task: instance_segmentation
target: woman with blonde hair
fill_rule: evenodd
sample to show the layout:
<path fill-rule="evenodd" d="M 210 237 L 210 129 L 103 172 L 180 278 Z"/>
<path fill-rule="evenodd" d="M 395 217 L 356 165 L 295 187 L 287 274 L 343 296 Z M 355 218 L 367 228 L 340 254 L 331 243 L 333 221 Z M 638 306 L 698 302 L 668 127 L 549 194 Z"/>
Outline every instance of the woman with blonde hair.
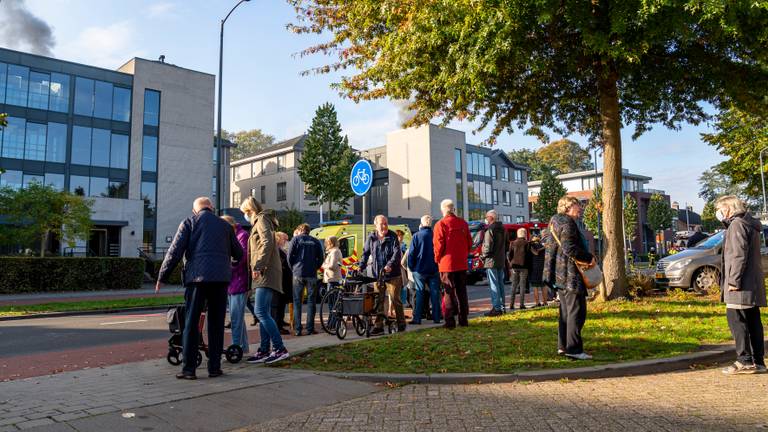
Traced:
<path fill-rule="evenodd" d="M 260 346 L 255 355 L 246 360 L 250 364 L 261 363 L 271 364 L 288 358 L 289 354 L 283 343 L 279 330 L 271 314 L 273 295 L 282 295 L 282 268 L 275 235 L 278 223 L 273 211 L 263 209 L 254 197 L 250 196 L 243 201 L 240 208 L 253 226 L 248 246 L 249 264 L 254 292 L 256 314 L 259 321 L 260 339 Z M 272 346 L 270 352 L 270 342 Z"/>
<path fill-rule="evenodd" d="M 323 273 L 323 283 L 327 285 L 327 289 L 330 291 L 331 287 L 339 285 L 341 278 L 342 254 L 339 248 L 339 242 L 337 236 L 331 236 L 326 238 L 324 243 L 326 252 L 326 256 L 322 265 Z"/>

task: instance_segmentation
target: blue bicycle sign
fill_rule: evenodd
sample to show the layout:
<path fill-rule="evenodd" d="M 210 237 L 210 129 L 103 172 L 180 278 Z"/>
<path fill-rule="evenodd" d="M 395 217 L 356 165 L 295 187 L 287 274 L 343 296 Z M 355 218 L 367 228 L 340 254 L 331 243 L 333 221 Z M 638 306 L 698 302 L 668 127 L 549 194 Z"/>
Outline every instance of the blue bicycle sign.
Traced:
<path fill-rule="evenodd" d="M 353 167 L 350 174 L 350 184 L 354 193 L 359 196 L 365 195 L 369 190 L 373 182 L 373 170 L 371 164 L 366 160 L 358 160 Z"/>

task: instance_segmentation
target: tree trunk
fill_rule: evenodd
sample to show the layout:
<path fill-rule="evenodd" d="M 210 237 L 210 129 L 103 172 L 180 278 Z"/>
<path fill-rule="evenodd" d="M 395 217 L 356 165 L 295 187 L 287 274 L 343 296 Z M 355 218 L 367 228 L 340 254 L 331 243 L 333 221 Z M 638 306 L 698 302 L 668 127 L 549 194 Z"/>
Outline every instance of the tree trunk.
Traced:
<path fill-rule="evenodd" d="M 626 296 L 627 292 L 625 257 L 623 234 L 622 157 L 620 132 L 621 128 L 617 85 L 618 75 L 614 68 L 598 66 L 598 91 L 601 121 L 604 156 L 603 183 L 603 218 L 604 258 L 603 263 L 604 283 L 599 296 L 603 299 L 608 300 Z"/>
<path fill-rule="evenodd" d="M 44 259 L 45 254 L 45 250 L 47 245 L 48 231 L 49 230 L 45 230 L 41 237 L 40 253 L 40 257 Z"/>

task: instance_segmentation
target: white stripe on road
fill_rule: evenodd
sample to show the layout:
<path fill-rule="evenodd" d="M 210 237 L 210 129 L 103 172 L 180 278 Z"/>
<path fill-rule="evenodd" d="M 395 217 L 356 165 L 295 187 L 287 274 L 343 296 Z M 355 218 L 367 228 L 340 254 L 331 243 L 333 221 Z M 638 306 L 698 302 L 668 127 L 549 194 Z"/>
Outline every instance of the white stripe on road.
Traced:
<path fill-rule="evenodd" d="M 100 323 L 99 325 L 103 326 L 110 325 L 125 324 L 132 323 L 145 322 L 149 320 L 131 320 L 129 321 L 110 322 L 104 323 Z"/>

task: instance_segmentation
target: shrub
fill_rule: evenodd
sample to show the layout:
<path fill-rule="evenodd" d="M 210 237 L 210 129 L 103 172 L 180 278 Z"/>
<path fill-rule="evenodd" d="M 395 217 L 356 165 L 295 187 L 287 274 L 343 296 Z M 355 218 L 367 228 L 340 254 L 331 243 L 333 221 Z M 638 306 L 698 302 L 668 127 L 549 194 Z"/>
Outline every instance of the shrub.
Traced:
<path fill-rule="evenodd" d="M 628 293 L 631 298 L 638 298 L 650 296 L 655 288 L 655 282 L 652 276 L 640 273 L 630 273 L 627 277 L 629 288 Z"/>
<path fill-rule="evenodd" d="M 139 258 L 120 258 L 104 257 L 92 258 L 66 257 L 44 258 L 20 257 L 0 257 L 0 294 L 7 294 L 31 292 L 60 291 L 107 290 L 122 289 L 138 289 L 142 287 L 144 271 L 144 261 Z"/>

